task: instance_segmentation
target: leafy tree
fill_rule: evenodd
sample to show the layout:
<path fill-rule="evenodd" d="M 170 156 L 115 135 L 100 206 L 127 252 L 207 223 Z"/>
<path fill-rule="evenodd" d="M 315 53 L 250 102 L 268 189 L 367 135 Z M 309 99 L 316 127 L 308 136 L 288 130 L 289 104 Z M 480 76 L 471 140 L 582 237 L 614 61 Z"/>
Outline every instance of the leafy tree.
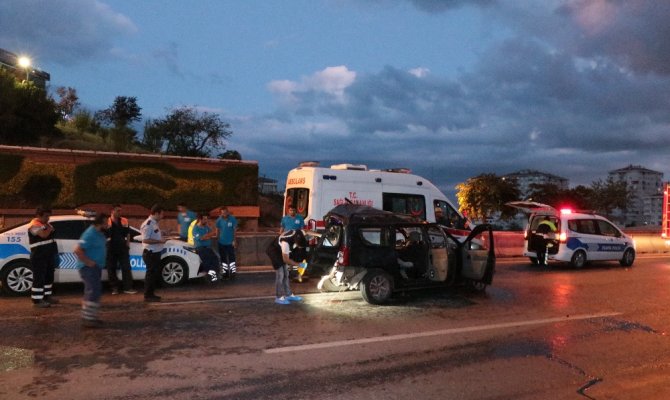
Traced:
<path fill-rule="evenodd" d="M 109 130 L 108 135 L 112 139 L 112 144 L 115 150 L 120 151 L 128 149 L 132 143 L 136 141 L 137 132 L 129 126 L 133 122 L 139 121 L 141 116 L 141 107 L 138 106 L 136 97 L 117 96 L 113 105 L 106 109 L 96 112 L 95 116 L 96 120 L 112 125 L 112 129 Z M 102 132 L 104 137 L 106 132 Z"/>
<path fill-rule="evenodd" d="M 466 213 L 470 218 L 475 219 L 484 220 L 496 213 L 500 212 L 501 218 L 509 218 L 515 214 L 515 210 L 504 206 L 506 202 L 518 200 L 520 192 L 515 181 L 507 180 L 494 174 L 482 174 L 456 186 L 457 192 L 457 198 L 460 205 L 460 211 Z"/>
<path fill-rule="evenodd" d="M 594 193 L 592 188 L 586 187 L 582 185 L 579 185 L 575 187 L 566 191 L 564 195 L 562 203 L 557 204 L 557 208 L 562 205 L 566 205 L 570 206 L 575 209 L 588 210 L 594 209 L 593 202 Z"/>
<path fill-rule="evenodd" d="M 94 133 L 98 132 L 101 128 L 99 122 L 95 118 L 93 114 L 89 110 L 81 109 L 75 112 L 72 118 L 71 122 L 75 128 L 79 133 L 90 132 Z"/>
<path fill-rule="evenodd" d="M 529 185 L 530 192 L 528 200 L 531 200 L 536 202 L 550 205 L 555 206 L 559 199 L 565 193 L 558 185 L 549 183 L 541 184 L 533 183 Z"/>
<path fill-rule="evenodd" d="M 182 107 L 173 110 L 164 118 L 152 122 L 149 127 L 145 127 L 145 135 L 150 143 L 154 143 L 160 138 L 167 154 L 186 156 L 210 156 L 212 148 L 224 146 L 224 141 L 232 135 L 229 124 L 222 121 L 218 114 L 205 112 L 201 113 L 191 107 Z"/>
<path fill-rule="evenodd" d="M 150 119 L 146 121 L 145 120 L 143 136 L 141 144 L 145 149 L 151 152 L 158 153 L 162 151 L 164 144 L 162 133 L 159 128 L 155 126 L 153 120 Z"/>
<path fill-rule="evenodd" d="M 141 116 L 141 107 L 138 106 L 136 97 L 117 96 L 114 101 L 113 105 L 106 109 L 96 112 L 96 118 L 105 123 L 114 125 L 116 127 L 127 127 L 132 122 L 139 121 Z"/>
<path fill-rule="evenodd" d="M 241 155 L 238 151 L 234 150 L 228 150 L 223 153 L 219 154 L 218 157 L 219 159 L 238 160 L 242 160 L 242 156 Z"/>
<path fill-rule="evenodd" d="M 593 189 L 588 188 L 580 185 L 572 189 L 562 189 L 556 184 L 547 183 L 545 184 L 530 184 L 531 191 L 529 200 L 550 205 L 557 209 L 567 207 L 584 210 L 593 208 Z"/>
<path fill-rule="evenodd" d="M 55 125 L 59 118 L 54 102 L 49 98 L 44 90 L 36 86 L 31 82 L 18 82 L 13 75 L 0 68 L 0 143 L 11 145 L 33 145 L 37 144 L 41 136 L 51 137 L 57 134 Z"/>
<path fill-rule="evenodd" d="M 75 109 L 80 105 L 78 96 L 75 89 L 71 87 L 59 87 L 56 89 L 56 93 L 59 97 L 59 101 L 56 103 L 56 108 L 59 113 L 63 119 L 66 119 L 73 114 Z"/>
<path fill-rule="evenodd" d="M 628 188 L 627 183 L 623 180 L 614 180 L 614 178 L 610 176 L 606 181 L 598 180 L 593 182 L 591 186 L 593 193 L 593 200 L 592 204 L 597 211 L 609 217 L 614 209 L 626 210 L 630 201 L 631 201 L 632 193 Z"/>

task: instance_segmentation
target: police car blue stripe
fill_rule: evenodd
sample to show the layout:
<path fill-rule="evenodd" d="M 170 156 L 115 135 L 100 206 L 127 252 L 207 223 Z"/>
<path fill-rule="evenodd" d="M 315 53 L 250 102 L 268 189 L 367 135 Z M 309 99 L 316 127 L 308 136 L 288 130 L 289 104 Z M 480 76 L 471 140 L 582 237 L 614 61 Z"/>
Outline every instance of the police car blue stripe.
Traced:
<path fill-rule="evenodd" d="M 73 253 L 59 253 L 59 268 L 62 269 L 76 269 L 77 267 L 77 256 Z"/>
<path fill-rule="evenodd" d="M 0 259 L 20 254 L 24 254 L 29 255 L 31 252 L 22 245 L 18 244 L 0 244 Z"/>

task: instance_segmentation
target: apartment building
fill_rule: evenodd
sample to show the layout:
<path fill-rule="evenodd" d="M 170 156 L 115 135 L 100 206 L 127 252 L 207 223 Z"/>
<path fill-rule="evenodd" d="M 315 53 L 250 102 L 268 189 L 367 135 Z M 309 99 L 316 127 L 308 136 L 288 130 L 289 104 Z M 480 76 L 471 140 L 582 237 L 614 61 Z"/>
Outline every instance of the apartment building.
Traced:
<path fill-rule="evenodd" d="M 641 165 L 631 165 L 623 168 L 609 171 L 609 176 L 616 180 L 622 180 L 626 182 L 629 190 L 631 191 L 631 200 L 627 209 L 622 213 L 623 221 L 627 226 L 660 225 L 662 213 L 662 187 L 663 173 L 645 168 Z"/>

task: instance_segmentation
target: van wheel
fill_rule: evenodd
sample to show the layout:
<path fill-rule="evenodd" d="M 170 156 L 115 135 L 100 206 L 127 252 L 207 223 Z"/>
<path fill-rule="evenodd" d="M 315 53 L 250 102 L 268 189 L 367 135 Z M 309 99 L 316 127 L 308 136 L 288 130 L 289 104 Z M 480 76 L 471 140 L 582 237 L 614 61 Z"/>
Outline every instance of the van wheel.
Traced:
<path fill-rule="evenodd" d="M 185 261 L 183 259 L 176 257 L 167 257 L 162 260 L 161 275 L 162 282 L 167 286 L 176 286 L 181 284 L 188 279 L 188 268 Z"/>
<path fill-rule="evenodd" d="M 627 267 L 632 266 L 633 263 L 635 259 L 635 252 L 633 249 L 629 248 L 624 253 L 621 260 L 619 261 L 621 266 Z"/>
<path fill-rule="evenodd" d="M 3 270 L 1 276 L 2 288 L 5 293 L 16 296 L 29 294 L 32 288 L 33 282 L 33 273 L 31 267 L 30 261 L 26 260 L 20 260 L 12 263 Z"/>
<path fill-rule="evenodd" d="M 392 277 L 387 273 L 381 270 L 372 270 L 366 274 L 363 280 L 363 284 L 360 288 L 363 299 L 370 304 L 382 304 L 386 302 L 391 298 L 393 287 Z"/>
<path fill-rule="evenodd" d="M 582 250 L 577 250 L 573 255 L 571 259 L 571 264 L 574 268 L 579 269 L 583 267 L 586 263 L 587 258 L 586 257 L 586 253 Z"/>

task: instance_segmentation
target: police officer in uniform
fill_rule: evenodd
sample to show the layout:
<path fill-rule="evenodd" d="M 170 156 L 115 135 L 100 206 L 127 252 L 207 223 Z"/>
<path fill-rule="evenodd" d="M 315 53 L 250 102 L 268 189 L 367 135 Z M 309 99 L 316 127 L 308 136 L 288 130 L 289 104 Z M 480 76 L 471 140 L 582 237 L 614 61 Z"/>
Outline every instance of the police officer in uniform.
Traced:
<path fill-rule="evenodd" d="M 137 293 L 132 289 L 133 283 L 129 255 L 130 232 L 128 220 L 121 216 L 121 205 L 115 204 L 112 208 L 105 233 L 108 238 L 106 267 L 107 267 L 109 283 L 111 287 L 113 295 L 119 294 L 120 290 L 124 293 L 131 294 Z M 119 281 L 117 275 L 117 267 L 120 267 L 122 275 L 122 285 Z"/>
<path fill-rule="evenodd" d="M 32 287 L 31 298 L 35 307 L 46 308 L 59 302 L 52 294 L 55 268 L 58 262 L 58 250 L 57 245 L 54 239 L 54 227 L 48 222 L 51 215 L 51 209 L 46 207 L 38 207 L 36 210 L 36 216 L 30 223 L 28 230 L 29 243 L 31 252 L 30 259 L 32 265 L 33 275 L 33 283 Z"/>
<path fill-rule="evenodd" d="M 143 253 L 142 257 L 146 266 L 144 302 L 158 302 L 162 299 L 155 294 L 155 289 L 158 283 L 160 277 L 161 259 L 161 255 L 166 239 L 163 239 L 159 224 L 163 216 L 163 207 L 157 204 L 151 207 L 151 214 L 142 224 L 140 229 L 142 238 Z"/>

